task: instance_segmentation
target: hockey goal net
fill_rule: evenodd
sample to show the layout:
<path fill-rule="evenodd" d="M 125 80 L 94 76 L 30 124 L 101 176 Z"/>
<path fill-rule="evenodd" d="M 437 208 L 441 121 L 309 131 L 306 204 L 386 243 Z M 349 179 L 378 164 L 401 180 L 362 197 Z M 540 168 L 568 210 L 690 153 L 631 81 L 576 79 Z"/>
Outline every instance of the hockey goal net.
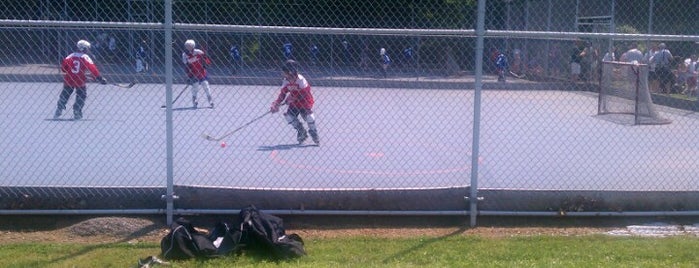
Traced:
<path fill-rule="evenodd" d="M 653 104 L 650 91 L 648 85 L 648 80 L 649 68 L 647 64 L 641 64 L 624 62 L 606 61 L 602 65 L 602 74 L 600 80 L 600 88 L 598 106 L 598 115 L 605 117 L 603 118 L 617 123 L 638 125 L 657 124 L 670 124 L 671 120 L 661 117 Z"/>

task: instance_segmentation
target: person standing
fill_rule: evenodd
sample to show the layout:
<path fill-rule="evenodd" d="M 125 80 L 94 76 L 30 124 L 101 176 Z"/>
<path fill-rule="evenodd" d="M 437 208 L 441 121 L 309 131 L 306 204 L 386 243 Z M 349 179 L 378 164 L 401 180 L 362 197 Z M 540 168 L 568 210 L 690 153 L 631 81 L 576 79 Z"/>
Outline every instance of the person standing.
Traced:
<path fill-rule="evenodd" d="M 198 106 L 197 96 L 200 84 L 204 88 L 210 108 L 214 108 L 214 105 L 208 80 L 207 67 L 211 62 L 209 58 L 204 51 L 195 48 L 196 44 L 195 41 L 190 39 L 185 41 L 185 52 L 182 53 L 182 60 L 185 65 L 188 78 L 188 83 L 191 87 L 193 108 L 197 108 Z"/>
<path fill-rule="evenodd" d="M 682 93 L 689 96 L 693 96 L 696 95 L 697 87 L 697 77 L 699 73 L 699 68 L 697 60 L 698 58 L 697 54 L 692 54 L 687 62 L 686 81 L 686 87 Z"/>
<path fill-rule="evenodd" d="M 299 73 L 298 69 L 299 67 L 297 62 L 293 60 L 287 60 L 282 66 L 283 81 L 281 89 L 277 97 L 273 102 L 270 108 L 270 113 L 275 113 L 279 111 L 281 105 L 285 102 L 288 106 L 287 111 L 283 114 L 286 120 L 297 132 L 297 140 L 300 145 L 307 139 L 309 134 L 316 145 L 320 144 L 319 136 L 317 130 L 315 117 L 313 112 L 314 98 L 311 90 L 311 86 L 304 76 Z M 308 127 L 308 132 L 299 119 L 299 115 L 305 121 Z"/>
<path fill-rule="evenodd" d="M 385 79 L 387 76 L 387 70 L 390 64 L 391 64 L 391 60 L 388 54 L 387 53 L 385 48 L 381 48 L 380 51 L 381 60 L 382 68 L 382 74 Z"/>
<path fill-rule="evenodd" d="M 508 71 L 517 75 L 521 76 L 524 74 L 525 66 L 521 50 L 517 48 L 514 48 L 512 54 L 512 60 L 508 67 Z"/>
<path fill-rule="evenodd" d="M 658 52 L 653 56 L 652 60 L 655 65 L 655 73 L 657 78 L 659 82 L 659 92 L 668 94 L 671 93 L 671 87 L 674 82 L 674 74 L 672 73 L 670 65 L 671 65 L 673 56 L 670 52 L 666 47 L 665 43 L 660 43 L 658 46 Z"/>
<path fill-rule="evenodd" d="M 147 56 L 148 54 L 146 49 L 145 46 L 146 41 L 144 39 L 139 45 L 136 51 L 136 72 L 138 73 L 145 72 L 149 70 L 149 66 L 147 60 Z"/>
<path fill-rule="evenodd" d="M 616 49 L 614 45 L 610 45 L 612 46 L 609 46 L 608 50 L 605 54 L 602 59 L 603 62 L 608 62 L 615 61 L 616 59 L 615 51 Z"/>
<path fill-rule="evenodd" d="M 642 52 L 637 48 L 637 44 L 635 43 L 631 43 L 628 50 L 621 55 L 620 60 L 620 61 L 624 62 L 635 63 L 641 63 L 644 61 L 644 57 Z"/>
<path fill-rule="evenodd" d="M 287 60 L 293 59 L 293 47 L 290 41 L 286 41 L 283 45 L 282 47 L 282 51 L 286 61 Z"/>
<path fill-rule="evenodd" d="M 599 57 L 599 53 L 597 49 L 593 45 L 591 41 L 586 41 L 585 43 L 584 54 L 582 58 L 581 67 L 581 76 L 585 82 L 594 81 L 598 80 L 595 77 L 597 65 Z"/>
<path fill-rule="evenodd" d="M 633 42 L 629 44 L 629 49 L 620 56 L 620 61 L 634 64 L 638 64 L 644 62 L 644 57 L 642 52 L 637 48 L 637 43 Z M 644 81 L 638 80 L 638 67 L 634 72 L 634 68 L 629 68 L 627 74 L 626 74 L 629 84 L 634 84 L 638 81 L 638 82 L 642 83 L 643 86 L 647 86 Z"/>
<path fill-rule="evenodd" d="M 414 51 L 412 47 L 410 46 L 409 46 L 403 50 L 403 54 L 405 61 L 406 64 L 405 64 L 407 68 L 412 68 L 416 67 L 414 55 Z"/>
<path fill-rule="evenodd" d="M 237 74 L 237 73 L 242 65 L 242 56 L 239 49 L 237 45 L 232 45 L 229 51 L 229 53 L 231 61 L 231 71 L 233 75 Z"/>
<path fill-rule="evenodd" d="M 576 83 L 581 77 L 581 67 L 582 61 L 585 56 L 585 46 L 582 40 L 577 40 L 576 45 L 573 49 L 571 54 L 570 65 L 571 80 Z"/>
<path fill-rule="evenodd" d="M 503 53 L 499 53 L 496 57 L 495 61 L 495 65 L 498 73 L 498 81 L 501 82 L 506 82 L 506 70 L 507 70 L 509 66 L 507 58 L 505 54 Z"/>
<path fill-rule="evenodd" d="M 64 74 L 64 79 L 63 88 L 59 96 L 53 119 L 57 119 L 61 116 L 62 112 L 66 107 L 67 102 L 74 91 L 76 95 L 73 107 L 74 119 L 79 121 L 83 116 L 83 109 L 87 96 L 86 83 L 87 77 L 86 73 L 90 72 L 100 84 L 107 84 L 107 81 L 101 76 L 97 67 L 93 62 L 89 55 L 90 43 L 84 39 L 77 42 L 77 50 L 64 58 L 61 64 L 61 70 Z"/>
<path fill-rule="evenodd" d="M 653 43 L 648 51 L 644 55 L 644 63 L 647 63 L 649 66 L 649 85 L 650 91 L 654 93 L 658 91 L 659 81 L 656 72 L 656 65 L 653 59 L 656 54 L 657 54 L 658 50 L 658 44 Z"/>

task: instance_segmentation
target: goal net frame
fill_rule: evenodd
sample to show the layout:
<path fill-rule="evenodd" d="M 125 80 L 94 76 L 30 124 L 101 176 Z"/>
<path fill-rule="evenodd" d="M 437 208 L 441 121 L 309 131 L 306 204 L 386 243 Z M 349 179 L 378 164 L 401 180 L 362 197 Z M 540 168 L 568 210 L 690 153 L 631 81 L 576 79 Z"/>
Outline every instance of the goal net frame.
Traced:
<path fill-rule="evenodd" d="M 673 121 L 661 117 L 653 103 L 648 81 L 649 68 L 648 64 L 644 64 L 633 62 L 603 61 L 601 66 L 602 70 L 599 83 L 598 106 L 598 115 L 617 123 L 623 124 L 642 125 L 656 125 L 669 124 Z"/>

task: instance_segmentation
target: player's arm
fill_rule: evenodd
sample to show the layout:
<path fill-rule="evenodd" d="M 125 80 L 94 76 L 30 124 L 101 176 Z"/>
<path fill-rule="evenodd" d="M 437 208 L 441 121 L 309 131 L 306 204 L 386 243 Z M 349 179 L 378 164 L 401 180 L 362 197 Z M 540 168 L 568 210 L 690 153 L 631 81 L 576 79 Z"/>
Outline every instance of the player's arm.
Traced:
<path fill-rule="evenodd" d="M 279 111 L 279 108 L 286 97 L 287 93 L 288 95 L 288 90 L 286 86 L 284 86 L 281 90 L 279 94 L 275 100 L 272 104 L 270 108 L 270 112 L 275 113 Z"/>
<path fill-rule="evenodd" d="M 212 62 L 208 55 L 206 53 L 202 53 L 202 57 L 204 61 L 204 66 L 205 68 L 213 64 L 212 63 Z"/>
<path fill-rule="evenodd" d="M 70 71 L 72 67 L 72 62 L 70 59 L 66 58 L 67 59 L 62 60 L 61 65 L 61 69 L 60 67 L 61 72 L 65 74 L 66 73 L 70 72 Z"/>
<path fill-rule="evenodd" d="M 89 71 L 95 78 L 95 80 L 101 84 L 107 84 L 107 83 L 106 79 L 102 77 L 99 70 L 95 64 L 89 59 L 85 59 L 84 58 L 83 63 Z"/>
<path fill-rule="evenodd" d="M 188 58 L 186 52 L 183 52 L 182 55 L 182 62 L 187 68 L 189 64 L 188 63 Z"/>

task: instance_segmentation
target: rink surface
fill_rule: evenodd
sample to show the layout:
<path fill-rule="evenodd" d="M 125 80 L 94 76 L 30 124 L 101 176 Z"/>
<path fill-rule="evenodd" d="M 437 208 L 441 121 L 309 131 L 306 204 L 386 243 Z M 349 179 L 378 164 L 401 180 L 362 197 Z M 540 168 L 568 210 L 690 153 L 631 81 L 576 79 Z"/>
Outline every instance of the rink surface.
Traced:
<path fill-rule="evenodd" d="M 322 144 L 314 147 L 310 139 L 302 146 L 296 145 L 294 132 L 279 113 L 265 116 L 225 139 L 226 146 L 201 138 L 202 133 L 218 137 L 265 113 L 279 87 L 213 85 L 216 109 L 208 109 L 200 91 L 200 109 L 192 109 L 188 90 L 173 106 L 173 180 L 176 185 L 219 188 L 332 190 L 355 189 L 418 189 L 464 187 L 470 186 L 473 124 L 473 90 L 459 90 L 314 87 L 316 99 L 316 116 Z M 613 123 L 596 116 L 597 96 L 590 92 L 514 90 L 485 90 L 481 102 L 479 189 L 547 190 L 698 191 L 699 157 L 699 117 L 694 113 L 664 108 L 662 113 L 673 124 L 656 126 L 630 126 Z M 121 187 L 163 187 L 167 181 L 166 127 L 165 90 L 161 84 L 138 84 L 130 89 L 90 84 L 83 120 L 70 121 L 72 100 L 60 120 L 53 120 L 52 116 L 61 85 L 57 83 L 7 83 L 0 84 L 6 93 L 0 104 L 0 147 L 2 151 L 0 166 L 0 186 Z M 174 98 L 185 85 L 173 85 Z"/>

